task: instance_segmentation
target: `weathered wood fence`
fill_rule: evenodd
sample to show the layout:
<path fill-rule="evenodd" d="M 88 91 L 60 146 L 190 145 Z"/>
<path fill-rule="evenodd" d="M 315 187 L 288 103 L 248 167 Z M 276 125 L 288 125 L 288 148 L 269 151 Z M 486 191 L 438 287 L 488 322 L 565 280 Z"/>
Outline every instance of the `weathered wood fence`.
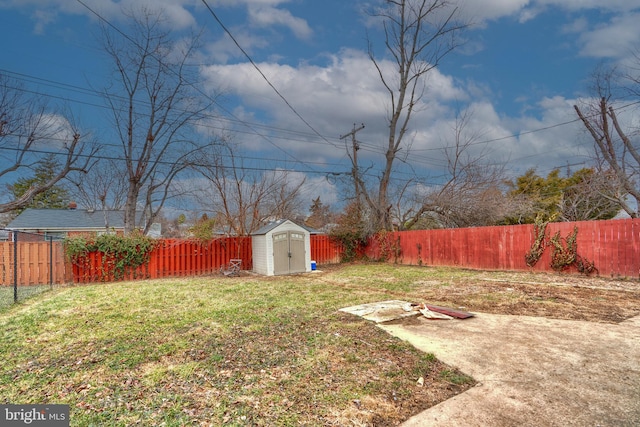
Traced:
<path fill-rule="evenodd" d="M 538 262 L 532 267 L 527 266 L 525 257 L 536 237 L 533 225 L 518 225 L 516 226 L 504 226 L 413 231 L 389 233 L 383 241 L 373 239 L 365 251 L 370 258 L 379 259 L 386 253 L 388 261 L 404 264 L 440 266 L 457 266 L 476 269 L 552 271 L 551 264 L 552 247 L 547 247 Z M 640 278 L 640 219 L 626 219 L 625 220 L 591 221 L 548 224 L 547 233 L 550 238 L 559 232 L 562 238 L 567 238 L 577 227 L 577 253 L 586 260 L 594 263 L 600 276 Z M 567 272 L 577 272 L 575 268 L 569 268 Z"/>
<path fill-rule="evenodd" d="M 0 285 L 14 285 L 16 278 L 19 285 L 57 284 L 70 282 L 72 278 L 71 273 L 65 264 L 64 249 L 61 241 L 48 242 L 44 241 L 36 242 L 31 241 L 23 242 L 18 241 L 17 247 L 13 242 L 0 242 Z"/>

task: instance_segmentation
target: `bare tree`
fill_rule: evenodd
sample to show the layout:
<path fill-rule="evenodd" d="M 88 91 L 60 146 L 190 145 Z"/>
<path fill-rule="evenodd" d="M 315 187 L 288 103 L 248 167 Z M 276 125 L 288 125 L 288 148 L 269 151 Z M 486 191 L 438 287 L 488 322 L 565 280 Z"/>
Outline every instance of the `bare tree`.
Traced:
<path fill-rule="evenodd" d="M 640 153 L 638 149 L 638 131 L 620 120 L 616 106 L 621 106 L 622 97 L 627 94 L 637 97 L 640 84 L 640 79 L 630 74 L 620 77 L 616 70 L 596 72 L 593 79 L 595 95 L 594 99 L 584 101 L 581 106 L 573 105 L 576 113 L 595 143 L 595 151 L 598 163 L 603 165 L 611 174 L 617 185 L 623 191 L 618 193 L 617 202 L 622 209 L 634 219 L 640 215 Z M 631 197 L 634 203 L 630 203 L 627 196 Z"/>
<path fill-rule="evenodd" d="M 613 173 L 609 171 L 599 172 L 595 169 L 585 169 L 576 172 L 569 180 L 571 184 L 563 189 L 562 196 L 558 206 L 559 219 L 563 221 L 577 221 L 611 219 L 617 214 L 620 208 L 619 200 L 623 199 L 625 191 L 617 185 L 618 181 Z"/>
<path fill-rule="evenodd" d="M 80 130 L 75 124 L 70 113 L 65 116 L 49 111 L 47 104 L 35 96 L 30 96 L 19 83 L 5 75 L 0 74 L 0 157 L 5 167 L 0 168 L 0 179 L 8 180 L 12 176 L 19 176 L 27 170 L 32 170 L 47 156 L 55 156 L 57 168 L 47 180 L 35 183 L 18 198 L 0 203 L 0 212 L 9 212 L 26 206 L 34 197 L 47 191 L 73 172 L 86 172 L 91 166 L 98 147 L 87 137 L 81 135 Z"/>
<path fill-rule="evenodd" d="M 425 215 L 429 217 L 431 226 L 444 227 L 460 227 L 492 225 L 500 221 L 509 210 L 509 201 L 505 196 L 502 188 L 505 181 L 504 164 L 486 161 L 489 157 L 489 152 L 475 144 L 483 135 L 479 132 L 470 132 L 468 128 L 473 114 L 467 110 L 457 115 L 453 130 L 454 140 L 453 144 L 444 148 L 444 152 L 448 165 L 448 180 L 440 185 L 433 186 L 419 194 L 419 207 L 414 214 L 407 218 L 404 227 L 413 228 L 416 224 L 425 219 Z"/>
<path fill-rule="evenodd" d="M 388 73 L 383 64 L 376 56 L 371 43 L 369 45 L 369 55 L 389 96 L 389 132 L 385 150 L 385 164 L 377 188 L 377 196 L 368 190 L 363 181 L 359 185 L 372 214 L 376 229 L 392 229 L 391 206 L 389 194 L 389 188 L 394 168 L 394 163 L 404 148 L 404 156 L 408 154 L 409 144 L 406 140 L 410 122 L 416 107 L 425 95 L 426 89 L 424 78 L 439 65 L 441 60 L 460 45 L 456 35 L 468 25 L 459 20 L 458 10 L 449 0 L 385 0 L 386 5 L 372 14 L 383 20 L 386 52 L 395 60 L 395 73 Z M 360 176 L 355 179 L 362 180 Z"/>
<path fill-rule="evenodd" d="M 72 176 L 67 179 L 71 184 L 70 193 L 73 199 L 80 205 L 89 209 L 102 210 L 120 210 L 124 207 L 127 191 L 127 183 L 126 174 L 121 169 L 121 163 L 113 160 L 101 160 L 95 164 L 89 172 L 80 176 Z"/>
<path fill-rule="evenodd" d="M 132 29 L 128 37 L 105 26 L 103 33 L 104 49 L 114 66 L 113 81 L 111 86 L 105 89 L 104 94 L 110 108 L 120 147 L 120 156 L 124 158 L 127 187 L 124 209 L 125 232 L 131 232 L 137 225 L 137 218 L 144 218 L 141 225 L 147 230 L 171 193 L 173 180 L 182 172 L 193 165 L 203 147 L 194 131 L 193 127 L 210 105 L 194 87 L 197 71 L 188 65 L 197 48 L 197 37 L 173 41 L 170 32 L 165 29 L 162 15 L 143 8 L 140 12 L 130 15 Z M 145 216 L 139 215 L 140 205 Z"/>
<path fill-rule="evenodd" d="M 267 171 L 243 166 L 242 159 L 235 156 L 236 148 L 233 144 L 222 144 L 200 168 L 208 189 L 207 198 L 200 197 L 200 201 L 204 203 L 204 208 L 212 212 L 217 220 L 217 226 L 232 235 L 249 235 L 272 220 L 281 219 L 292 219 L 299 214 L 302 207 L 300 191 L 305 179 L 292 179 L 291 174 L 285 170 Z"/>

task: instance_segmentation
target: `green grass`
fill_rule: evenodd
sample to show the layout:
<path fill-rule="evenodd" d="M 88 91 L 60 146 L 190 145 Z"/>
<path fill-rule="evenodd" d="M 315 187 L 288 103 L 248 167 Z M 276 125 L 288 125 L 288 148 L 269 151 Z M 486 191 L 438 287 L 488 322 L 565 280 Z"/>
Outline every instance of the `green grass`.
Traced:
<path fill-rule="evenodd" d="M 214 277 L 101 284 L 57 289 L 0 311 L 0 386 L 2 403 L 63 403 L 71 406 L 71 426 L 177 425 L 324 425 L 358 419 L 365 424 L 375 416 L 395 424 L 432 403 L 427 396 L 416 395 L 415 382 L 418 377 L 432 377 L 431 383 L 449 389 L 453 377 L 439 373 L 453 370 L 381 331 L 369 322 L 336 311 L 340 308 L 396 296 L 391 293 L 412 289 L 426 269 L 358 264 L 329 273 L 271 278 L 248 276 L 232 278 Z M 353 400 L 367 398 L 371 406 L 353 414 Z M 458 389 L 450 389 L 450 396 L 470 386 L 472 380 L 467 378 Z"/>
<path fill-rule="evenodd" d="M 17 290 L 18 302 L 23 302 L 32 297 L 53 289 L 50 285 L 30 285 L 28 286 L 19 286 Z M 6 309 L 14 304 L 14 289 L 13 285 L 4 285 L 0 287 L 0 311 Z"/>
<path fill-rule="evenodd" d="M 451 383 L 456 385 L 460 385 L 468 383 L 473 380 L 470 377 L 457 371 L 445 370 L 440 372 L 441 378 L 442 378 Z"/>

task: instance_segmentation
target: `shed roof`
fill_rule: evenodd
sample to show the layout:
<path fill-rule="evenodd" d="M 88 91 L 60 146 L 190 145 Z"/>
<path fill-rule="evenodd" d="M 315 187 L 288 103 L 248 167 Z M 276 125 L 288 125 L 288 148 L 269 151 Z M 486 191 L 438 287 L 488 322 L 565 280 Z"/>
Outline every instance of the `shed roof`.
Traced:
<path fill-rule="evenodd" d="M 119 229 L 124 228 L 124 211 L 75 209 L 36 209 L 28 208 L 6 226 L 7 229 L 22 230 L 92 230 L 105 228 L 105 213 L 109 228 L 114 228 Z"/>
<path fill-rule="evenodd" d="M 263 235 L 268 233 L 279 226 L 287 222 L 289 222 L 294 225 L 298 227 L 302 228 L 308 231 L 305 227 L 299 225 L 289 220 L 285 219 L 281 219 L 276 221 L 275 221 L 268 224 L 262 227 L 251 234 L 252 235 Z"/>

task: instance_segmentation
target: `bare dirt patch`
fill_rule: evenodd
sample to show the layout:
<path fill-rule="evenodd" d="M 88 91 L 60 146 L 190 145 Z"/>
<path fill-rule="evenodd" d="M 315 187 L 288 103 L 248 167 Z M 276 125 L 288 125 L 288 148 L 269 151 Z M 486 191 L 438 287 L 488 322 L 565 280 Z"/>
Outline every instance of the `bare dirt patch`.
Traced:
<path fill-rule="evenodd" d="M 497 314 L 523 315 L 598 322 L 608 322 L 617 323 L 640 313 L 640 284 L 636 282 L 628 282 L 586 277 L 576 277 L 561 275 L 526 275 L 515 273 L 508 274 L 500 273 L 500 278 L 496 279 L 487 274 L 444 287 L 424 290 L 424 298 L 434 298 L 445 303 L 452 303 L 457 306 L 462 306 L 469 310 Z"/>
<path fill-rule="evenodd" d="M 435 267 L 396 266 L 398 271 L 391 278 L 399 282 L 405 282 L 406 291 L 395 288 L 388 288 L 381 290 L 378 283 L 391 277 L 382 277 L 377 271 L 376 280 L 366 287 L 372 294 L 379 293 L 399 299 L 415 302 L 425 302 L 473 311 L 496 314 L 523 315 L 595 322 L 616 323 L 640 314 L 640 281 L 636 279 L 630 280 L 614 279 L 592 276 L 523 272 L 482 271 Z M 340 279 L 334 280 L 331 273 L 340 270 L 330 270 L 325 279 L 338 286 L 350 286 Z"/>

